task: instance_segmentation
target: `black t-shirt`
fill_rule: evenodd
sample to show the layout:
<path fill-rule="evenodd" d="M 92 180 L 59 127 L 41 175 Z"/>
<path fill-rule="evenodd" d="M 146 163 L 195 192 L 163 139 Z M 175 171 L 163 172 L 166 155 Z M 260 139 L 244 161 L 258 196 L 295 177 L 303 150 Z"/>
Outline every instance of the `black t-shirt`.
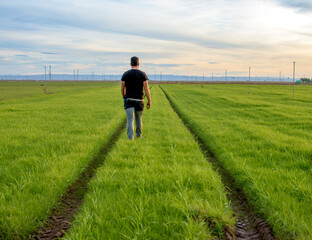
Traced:
<path fill-rule="evenodd" d="M 125 81 L 126 92 L 125 97 L 126 98 L 143 99 L 144 94 L 143 93 L 143 82 L 149 79 L 148 78 L 146 74 L 146 73 L 138 69 L 131 69 L 124 73 L 121 79 L 123 81 Z"/>

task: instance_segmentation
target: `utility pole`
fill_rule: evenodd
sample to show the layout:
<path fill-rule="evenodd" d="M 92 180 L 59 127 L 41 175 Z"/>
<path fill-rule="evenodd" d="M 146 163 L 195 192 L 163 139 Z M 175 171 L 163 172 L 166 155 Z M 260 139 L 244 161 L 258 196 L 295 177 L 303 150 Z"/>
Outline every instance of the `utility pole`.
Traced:
<path fill-rule="evenodd" d="M 296 62 L 293 62 L 293 101 L 294 99 L 294 93 L 295 79 L 295 66 Z"/>
<path fill-rule="evenodd" d="M 279 73 L 279 81 L 281 81 L 281 70 Z"/>
<path fill-rule="evenodd" d="M 49 65 L 49 81 L 51 81 L 51 65 Z"/>
<path fill-rule="evenodd" d="M 251 67 L 249 65 L 249 89 L 248 93 L 250 94 L 250 77 Z"/>
<path fill-rule="evenodd" d="M 76 77 L 76 73 L 74 68 L 73 73 L 73 77 L 74 91 L 76 88 L 75 83 Z"/>
<path fill-rule="evenodd" d="M 48 67 L 44 66 L 45 72 L 45 74 L 44 81 L 45 79 L 44 84 L 44 92 L 46 95 L 47 89 L 47 77 L 46 76 L 47 72 L 47 68 Z"/>

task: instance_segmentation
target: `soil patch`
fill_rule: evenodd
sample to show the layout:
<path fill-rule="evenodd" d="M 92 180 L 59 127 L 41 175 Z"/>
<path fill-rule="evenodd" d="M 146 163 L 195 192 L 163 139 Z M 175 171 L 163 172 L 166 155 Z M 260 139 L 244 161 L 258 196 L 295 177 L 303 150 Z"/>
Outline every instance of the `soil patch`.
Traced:
<path fill-rule="evenodd" d="M 273 231 L 269 224 L 260 217 L 256 215 L 252 207 L 248 202 L 246 197 L 242 190 L 236 187 L 235 180 L 216 158 L 215 156 L 204 143 L 203 140 L 196 135 L 184 120 L 172 103 L 165 91 L 161 88 L 173 109 L 177 114 L 189 130 L 194 136 L 207 160 L 212 164 L 214 170 L 218 172 L 221 177 L 222 182 L 225 187 L 227 191 L 227 197 L 230 201 L 236 220 L 236 226 L 235 224 L 234 235 L 232 229 L 226 226 L 224 230 L 224 235 L 225 239 L 230 240 L 277 240 L 274 236 Z"/>
<path fill-rule="evenodd" d="M 45 224 L 29 237 L 29 239 L 37 239 L 35 240 L 44 239 L 57 239 L 63 237 L 65 233 L 70 227 L 71 223 L 74 219 L 74 215 L 83 201 L 84 197 L 87 192 L 88 188 L 88 184 L 94 175 L 96 171 L 103 163 L 105 159 L 105 155 L 110 151 L 115 143 L 119 137 L 122 131 L 125 127 L 126 122 L 124 121 L 111 137 L 108 142 L 92 160 L 82 173 L 79 176 L 76 181 L 67 188 L 66 193 L 62 197 L 59 204 L 53 209 L 49 218 Z"/>

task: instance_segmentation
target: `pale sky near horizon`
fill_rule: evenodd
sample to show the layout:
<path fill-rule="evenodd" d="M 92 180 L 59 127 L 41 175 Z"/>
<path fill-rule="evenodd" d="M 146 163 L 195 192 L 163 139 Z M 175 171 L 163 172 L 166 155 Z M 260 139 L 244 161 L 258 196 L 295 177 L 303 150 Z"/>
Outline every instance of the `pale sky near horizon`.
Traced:
<path fill-rule="evenodd" d="M 292 76 L 292 64 L 296 60 L 296 77 L 312 77 L 312 0 L 195 0 L 191 1 L 181 0 L 166 1 L 120 0 L 111 1 L 107 0 L 52 0 L 48 1 L 36 0 L 1 0 L 0 5 L 0 74 L 42 74 L 45 65 L 52 65 L 54 73 L 71 73 L 77 68 L 81 74 L 93 72 L 98 73 L 117 74 L 129 69 L 129 60 L 132 55 L 140 56 L 141 68 L 149 74 L 154 74 L 155 70 L 164 74 L 210 75 L 221 76 L 227 68 L 229 75 L 246 76 L 250 65 L 254 76 L 278 76 L 280 71 L 286 76 Z"/>

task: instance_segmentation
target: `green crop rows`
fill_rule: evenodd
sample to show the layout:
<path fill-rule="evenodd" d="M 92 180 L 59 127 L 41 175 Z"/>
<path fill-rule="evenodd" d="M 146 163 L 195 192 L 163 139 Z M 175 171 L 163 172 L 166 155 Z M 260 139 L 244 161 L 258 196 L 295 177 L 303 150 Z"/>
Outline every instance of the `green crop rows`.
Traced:
<path fill-rule="evenodd" d="M 92 182 L 90 192 L 76 221 L 67 239 L 87 239 L 93 237 L 97 239 L 134 239 L 211 239 L 212 234 L 223 237 L 223 228 L 227 225 L 233 223 L 231 216 L 231 211 L 220 179 L 205 159 L 194 139 L 174 112 L 160 89 L 156 85 L 153 89 L 153 108 L 145 113 L 144 124 L 144 138 L 133 142 L 127 141 L 125 132 L 107 159 L 105 164 L 98 172 L 96 179 Z M 213 223 L 209 228 L 209 222 Z"/>
<path fill-rule="evenodd" d="M 105 161 L 89 184 L 88 192 L 65 239 L 222 239 L 226 225 L 233 229 L 235 220 L 220 177 L 211 167 L 203 155 L 196 141 L 173 110 L 159 86 L 152 86 L 152 108 L 143 113 L 143 139 L 127 141 L 125 130 L 110 152 L 104 157 Z M 248 95 L 248 86 L 234 85 L 188 85 L 176 84 L 161 86 L 185 122 L 205 143 L 234 178 L 237 184 L 244 192 L 257 213 L 267 220 L 273 228 L 276 237 L 283 239 L 312 239 L 312 145 L 312 88 L 308 86 L 296 86 L 294 102 L 292 98 L 292 86 L 252 86 Z M 0 83 L 0 147 L 0 239 L 25 239 L 48 219 L 51 209 L 56 206 L 66 189 L 107 142 L 125 119 L 119 88 L 105 83 L 58 86 L 47 86 L 53 94 L 43 94 L 43 87 L 34 83 Z"/>
<path fill-rule="evenodd" d="M 167 85 L 163 88 L 177 109 L 192 129 L 205 143 L 234 177 L 237 183 L 244 191 L 250 201 L 257 211 L 263 215 L 271 225 L 277 236 L 281 239 L 312 239 L 312 165 L 311 161 L 312 155 L 312 86 L 296 86 L 295 93 L 295 100 L 292 102 L 292 87 L 282 86 L 252 86 L 251 93 L 248 95 L 248 86 L 214 85 L 201 86 L 197 85 L 188 86 L 182 85 Z"/>
<path fill-rule="evenodd" d="M 78 175 L 86 165 L 105 143 L 124 119 L 124 115 L 121 110 L 122 105 L 116 93 L 119 88 L 100 88 L 89 90 L 81 90 L 76 92 L 47 95 L 42 95 L 30 98 L 9 100 L 0 102 L 0 149 L 0 234 L 6 234 L 0 238 L 26 236 L 47 218 L 52 208 L 57 202 L 67 187 Z"/>

